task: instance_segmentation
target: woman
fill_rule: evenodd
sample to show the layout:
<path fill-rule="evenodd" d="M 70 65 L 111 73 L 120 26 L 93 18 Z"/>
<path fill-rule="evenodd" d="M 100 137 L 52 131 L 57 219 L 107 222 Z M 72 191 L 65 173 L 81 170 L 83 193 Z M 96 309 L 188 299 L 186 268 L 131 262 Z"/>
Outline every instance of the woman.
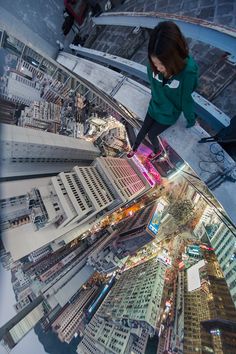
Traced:
<path fill-rule="evenodd" d="M 127 155 L 128 158 L 133 157 L 141 143 L 147 134 L 153 146 L 153 152 L 147 157 L 151 160 L 156 158 L 159 154 L 159 145 L 157 136 L 176 122 L 182 111 L 187 121 L 187 129 L 195 125 L 194 102 L 191 94 L 196 89 L 198 78 L 198 68 L 193 58 L 189 56 L 188 46 L 184 37 L 176 24 L 168 21 L 160 22 L 152 31 L 149 39 L 148 52 L 148 56 L 149 62 L 147 67 L 147 71 L 151 87 L 151 99 L 149 103 L 148 110 L 142 127 L 138 134 L 132 149 Z"/>

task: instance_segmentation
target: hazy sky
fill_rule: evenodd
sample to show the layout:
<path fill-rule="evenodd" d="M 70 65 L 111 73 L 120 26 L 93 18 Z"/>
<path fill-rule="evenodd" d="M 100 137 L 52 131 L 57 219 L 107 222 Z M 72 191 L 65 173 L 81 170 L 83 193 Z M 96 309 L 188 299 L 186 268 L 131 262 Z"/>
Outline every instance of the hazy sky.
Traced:
<path fill-rule="evenodd" d="M 0 327 L 4 324 L 12 317 L 16 314 L 15 310 L 14 310 L 13 306 L 15 302 L 15 298 L 11 283 L 11 275 L 10 271 L 5 271 L 0 262 Z M 27 334 L 11 352 L 11 354 L 45 354 L 44 349 L 33 330 Z M 0 344 L 0 354 L 6 354 L 6 352 Z"/>

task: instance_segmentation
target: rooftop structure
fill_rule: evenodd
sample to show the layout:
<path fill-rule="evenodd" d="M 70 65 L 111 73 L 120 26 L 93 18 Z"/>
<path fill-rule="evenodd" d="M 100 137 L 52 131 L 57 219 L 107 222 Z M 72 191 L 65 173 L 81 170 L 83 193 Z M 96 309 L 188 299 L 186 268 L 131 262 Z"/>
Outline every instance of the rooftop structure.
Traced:
<path fill-rule="evenodd" d="M 117 233 L 116 235 L 111 238 L 113 239 L 108 239 L 103 245 L 103 246 L 96 249 L 88 258 L 88 264 L 92 266 L 100 273 L 106 274 L 113 273 L 115 270 L 123 268 L 129 256 L 120 248 L 117 248 L 116 243 L 116 241 L 118 237 Z"/>
<path fill-rule="evenodd" d="M 120 126 L 115 126 L 113 127 L 109 130 L 104 132 L 97 138 L 96 143 L 104 154 L 107 156 L 115 156 L 125 150 L 127 150 L 128 144 L 127 134 L 124 126 L 120 124 Z"/>
<path fill-rule="evenodd" d="M 136 252 L 147 243 L 152 241 L 156 237 L 155 233 L 149 231 L 149 224 L 156 209 L 156 204 L 152 204 L 138 211 L 133 215 L 127 219 L 123 221 L 118 224 L 119 233 L 119 237 L 116 241 L 116 246 L 122 249 L 125 254 L 133 255 Z"/>
<path fill-rule="evenodd" d="M 118 354 L 127 354 L 131 353 L 138 354 L 144 354 L 148 337 L 148 334 L 141 330 L 133 329 L 129 329 L 122 326 L 116 326 L 100 318 L 95 314 L 85 329 L 84 336 L 77 348 L 77 354 L 103 354 L 107 353 Z"/>
<path fill-rule="evenodd" d="M 10 351 L 30 330 L 34 328 L 34 327 L 43 317 L 45 312 L 43 304 L 43 297 L 39 297 L 31 303 L 26 306 L 23 310 L 16 315 L 2 327 L 0 329 L 0 339 L 6 350 Z"/>
<path fill-rule="evenodd" d="M 200 139 L 208 136 L 205 130 L 198 125 L 191 130 L 185 129 L 185 125 L 184 117 L 182 116 L 178 119 L 177 123 L 166 130 L 162 135 L 170 146 L 174 149 L 183 160 L 185 160 L 194 171 L 209 187 L 214 196 L 224 208 L 233 222 L 236 222 L 235 217 L 232 211 L 232 205 L 236 205 L 236 201 L 234 197 L 234 172 L 235 164 L 232 158 L 225 152 L 224 159 L 221 163 L 216 161 L 211 164 L 211 169 L 206 173 L 205 169 L 200 168 L 202 159 L 207 160 L 212 153 L 206 144 L 199 144 Z M 134 128 L 138 130 L 140 126 L 139 119 L 144 120 L 150 97 L 150 89 L 123 75 L 96 63 L 80 58 L 71 55 L 63 52 L 57 58 L 58 62 L 66 67 L 73 67 L 73 72 L 82 77 L 83 77 L 97 85 L 103 93 L 109 96 L 117 101 L 129 111 L 130 115 L 127 120 Z M 212 182 L 218 175 L 221 176 L 220 183 L 212 184 Z M 229 124 L 230 121 L 228 117 L 225 125 Z M 88 67 L 90 74 L 88 78 L 87 71 Z M 186 141 L 192 142 L 186 146 Z M 220 145 L 215 148 L 221 150 Z M 202 106 L 206 107 L 208 104 L 206 103 Z M 225 171 L 222 176 L 222 170 Z"/>
<path fill-rule="evenodd" d="M 116 241 L 118 237 L 118 233 L 115 231 L 105 238 L 103 242 L 89 255 L 87 263 L 96 269 L 100 273 L 106 274 L 111 273 L 118 269 L 121 269 L 124 265 L 128 257 L 125 256 L 121 249 L 117 249 L 116 245 Z"/>
<path fill-rule="evenodd" d="M 43 101 L 34 101 L 29 107 L 25 107 L 25 109 L 21 112 L 21 116 L 19 120 L 18 125 L 24 127 L 28 127 L 34 129 L 46 131 L 50 131 L 54 133 L 58 132 L 60 126 L 61 114 L 61 106 Z"/>

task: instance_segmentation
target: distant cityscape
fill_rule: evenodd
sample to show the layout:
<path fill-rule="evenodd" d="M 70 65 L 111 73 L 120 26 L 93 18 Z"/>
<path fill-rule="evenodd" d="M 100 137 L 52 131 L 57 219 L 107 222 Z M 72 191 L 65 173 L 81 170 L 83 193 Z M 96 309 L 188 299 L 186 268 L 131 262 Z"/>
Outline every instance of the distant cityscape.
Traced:
<path fill-rule="evenodd" d="M 1 35 L 0 119 L 2 138 L 1 173 L 1 238 L 0 261 L 5 270 L 11 274 L 11 282 L 15 297 L 15 315 L 0 328 L 1 347 L 10 352 L 34 327 L 41 339 L 53 334 L 63 343 L 72 344 L 77 354 L 143 354 L 156 353 L 234 353 L 236 345 L 236 257 L 235 228 L 226 216 L 221 206 L 194 173 L 165 141 L 165 146 L 172 163 L 156 161 L 152 163 L 145 158 L 150 151 L 149 144 L 143 144 L 135 158 L 128 160 L 125 155 L 131 145 L 131 138 L 120 110 L 114 108 L 83 82 L 51 59 L 47 59 L 4 31 Z"/>

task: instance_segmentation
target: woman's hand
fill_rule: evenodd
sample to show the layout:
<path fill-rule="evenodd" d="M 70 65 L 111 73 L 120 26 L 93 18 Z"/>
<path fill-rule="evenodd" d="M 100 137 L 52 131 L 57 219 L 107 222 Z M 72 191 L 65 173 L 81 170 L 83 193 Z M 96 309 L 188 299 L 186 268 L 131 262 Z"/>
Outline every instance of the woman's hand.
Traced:
<path fill-rule="evenodd" d="M 194 126 L 196 122 L 197 121 L 190 121 L 192 122 L 188 122 L 186 126 L 186 128 L 190 128 Z"/>

